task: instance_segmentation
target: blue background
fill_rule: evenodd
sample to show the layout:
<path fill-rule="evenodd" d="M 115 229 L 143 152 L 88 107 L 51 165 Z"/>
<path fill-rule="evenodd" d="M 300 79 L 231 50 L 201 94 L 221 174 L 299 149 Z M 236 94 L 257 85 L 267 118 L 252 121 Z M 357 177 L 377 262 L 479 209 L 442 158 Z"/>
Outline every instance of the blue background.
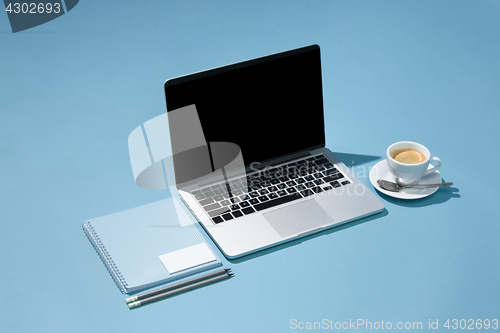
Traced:
<path fill-rule="evenodd" d="M 1 327 L 8 332 L 290 332 L 290 320 L 347 322 L 361 319 L 373 322 L 423 322 L 423 331 L 428 331 L 428 322 L 439 320 L 439 331 L 447 319 L 500 319 L 500 248 L 498 154 L 500 107 L 500 2 L 495 0 L 415 1 L 288 0 L 275 1 L 81 1 L 71 12 L 41 26 L 12 34 L 6 13 L 0 15 L 0 194 L 1 240 L 0 245 Z M 224 264 L 237 274 L 233 279 L 131 311 L 83 233 L 80 225 L 87 219 L 135 207 L 167 197 L 167 191 L 144 190 L 134 184 L 126 140 L 133 128 L 165 111 L 163 83 L 168 78 L 316 43 L 321 46 L 327 145 L 370 187 L 368 169 L 384 158 L 386 147 L 399 140 L 419 141 L 443 160 L 442 178 L 456 184 L 418 201 L 400 201 L 378 193 L 388 211 L 377 218 L 367 219 Z M 264 132 L 270 125 L 256 122 Z"/>

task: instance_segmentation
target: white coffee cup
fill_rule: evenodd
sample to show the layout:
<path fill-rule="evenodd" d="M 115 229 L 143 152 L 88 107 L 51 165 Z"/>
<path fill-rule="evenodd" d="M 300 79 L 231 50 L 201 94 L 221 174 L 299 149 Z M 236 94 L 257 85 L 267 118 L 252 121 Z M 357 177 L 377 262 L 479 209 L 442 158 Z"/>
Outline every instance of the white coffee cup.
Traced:
<path fill-rule="evenodd" d="M 430 173 L 437 171 L 442 165 L 440 158 L 436 157 L 431 157 L 430 151 L 424 146 L 418 143 L 407 141 L 403 141 L 392 144 L 386 151 L 386 159 L 388 167 L 392 174 L 394 174 L 396 178 L 396 182 L 401 185 L 412 185 L 417 184 L 421 177 Z M 395 150 L 399 150 L 401 149 L 410 149 L 417 150 L 425 156 L 425 160 L 422 162 L 414 164 L 407 164 L 395 160 L 391 155 Z M 427 168 L 431 162 L 438 162 L 438 164 L 429 169 Z"/>

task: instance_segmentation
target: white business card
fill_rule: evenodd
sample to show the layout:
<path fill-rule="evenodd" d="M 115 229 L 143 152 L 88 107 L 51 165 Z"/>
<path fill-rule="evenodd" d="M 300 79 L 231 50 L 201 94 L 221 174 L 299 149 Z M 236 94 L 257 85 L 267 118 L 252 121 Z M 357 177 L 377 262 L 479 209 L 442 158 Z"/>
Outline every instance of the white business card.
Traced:
<path fill-rule="evenodd" d="M 209 248 L 206 243 L 202 243 L 182 249 L 158 256 L 170 274 L 174 273 L 197 266 L 206 263 L 216 260 L 216 258 L 212 252 Z"/>

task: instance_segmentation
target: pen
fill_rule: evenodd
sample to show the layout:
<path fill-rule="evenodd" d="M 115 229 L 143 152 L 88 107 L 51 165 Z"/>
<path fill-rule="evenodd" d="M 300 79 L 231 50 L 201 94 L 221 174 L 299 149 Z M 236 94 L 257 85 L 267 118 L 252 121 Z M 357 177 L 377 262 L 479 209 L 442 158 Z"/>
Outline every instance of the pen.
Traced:
<path fill-rule="evenodd" d="M 174 284 L 164 287 L 132 297 L 125 299 L 126 303 L 128 303 L 144 299 L 155 295 L 164 293 L 169 291 L 175 289 L 194 283 L 207 279 L 220 275 L 225 274 L 231 269 L 222 269 L 220 270 L 206 274 L 202 276 L 194 278 Z"/>
<path fill-rule="evenodd" d="M 186 285 L 182 287 L 149 297 L 144 299 L 129 303 L 128 304 L 129 309 L 130 309 L 161 300 L 178 294 L 198 288 L 210 284 L 225 280 L 225 279 L 229 278 L 235 274 L 232 273 L 226 273 L 221 275 L 215 276 L 211 278 L 202 280 L 191 284 Z"/>

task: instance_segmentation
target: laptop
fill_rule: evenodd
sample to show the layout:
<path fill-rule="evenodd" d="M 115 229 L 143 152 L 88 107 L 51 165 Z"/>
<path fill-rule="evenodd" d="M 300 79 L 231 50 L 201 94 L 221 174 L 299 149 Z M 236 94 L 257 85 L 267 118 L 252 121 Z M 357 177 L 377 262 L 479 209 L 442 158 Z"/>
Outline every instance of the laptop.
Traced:
<path fill-rule="evenodd" d="M 317 44 L 167 80 L 164 85 L 172 146 L 176 189 L 182 200 L 227 258 L 233 259 L 381 212 L 384 208 L 383 203 L 326 147 L 320 48 Z"/>

